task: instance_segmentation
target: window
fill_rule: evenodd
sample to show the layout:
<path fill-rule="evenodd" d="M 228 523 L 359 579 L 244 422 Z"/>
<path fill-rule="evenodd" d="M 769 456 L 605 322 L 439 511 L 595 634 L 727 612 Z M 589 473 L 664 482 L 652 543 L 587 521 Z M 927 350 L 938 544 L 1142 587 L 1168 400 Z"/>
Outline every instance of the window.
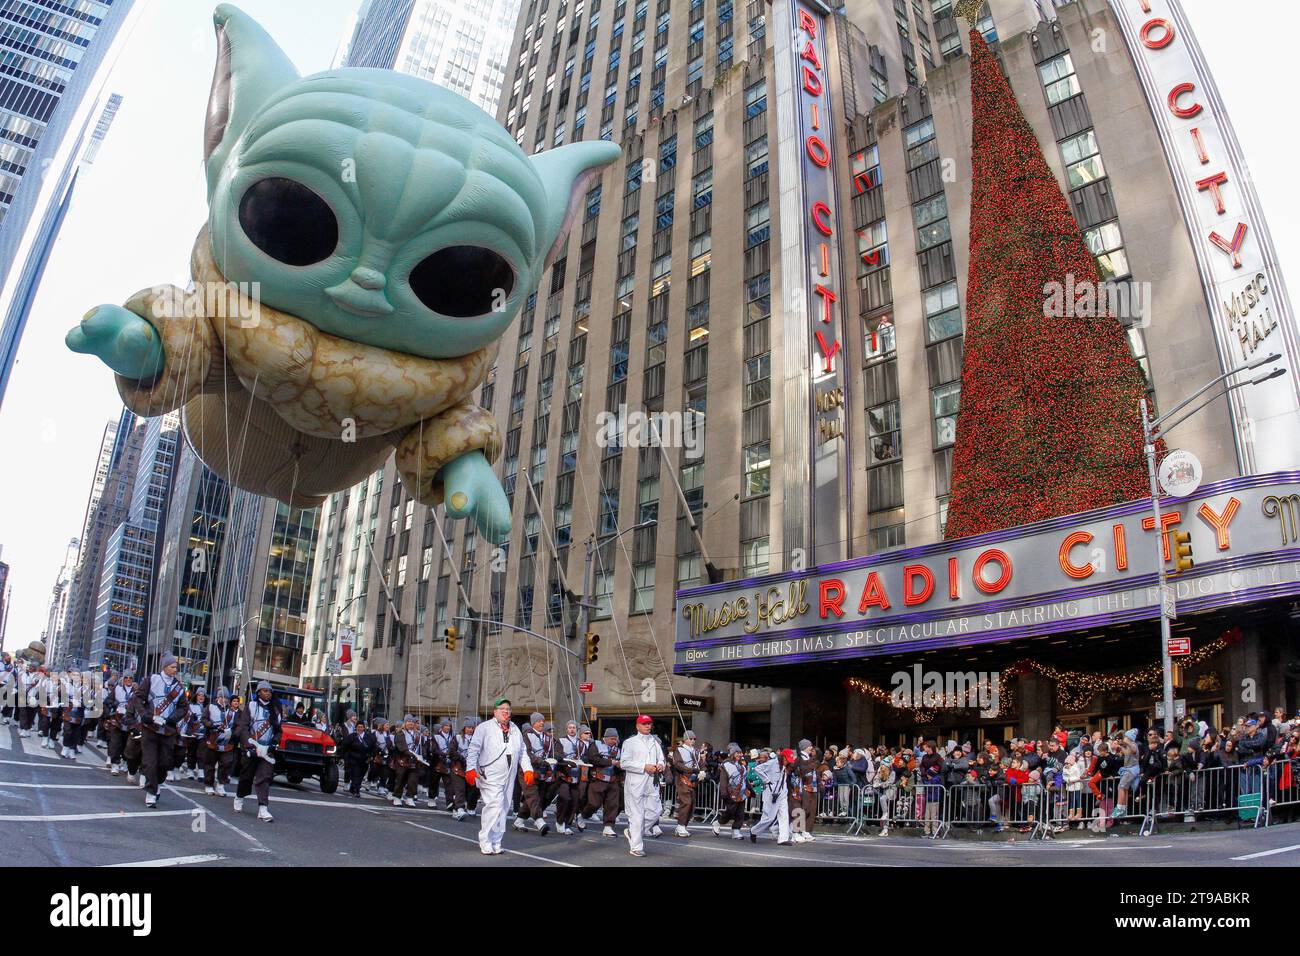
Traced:
<path fill-rule="evenodd" d="M 924 292 L 924 305 L 927 327 L 927 344 L 933 344 L 961 333 L 962 329 L 956 280 L 953 280 Z"/>
<path fill-rule="evenodd" d="M 659 504 L 659 481 L 657 477 L 641 479 L 638 483 L 638 523 L 643 523 L 657 519 Z"/>
<path fill-rule="evenodd" d="M 598 606 L 590 612 L 593 619 L 600 619 L 612 617 L 613 594 L 614 588 L 614 570 L 596 570 L 594 578 L 594 603 Z"/>
<path fill-rule="evenodd" d="M 633 589 L 630 613 L 648 613 L 653 610 L 654 600 L 654 581 L 655 565 L 653 561 L 633 566 Z"/>
<path fill-rule="evenodd" d="M 681 470 L 680 482 L 684 496 L 692 512 L 700 511 L 704 503 L 704 477 L 703 462 L 695 464 L 683 466 Z"/>
<path fill-rule="evenodd" d="M 920 166 L 938 157 L 938 147 L 935 138 L 933 119 L 928 118 L 904 130 L 904 139 L 907 152 L 907 166 L 909 170 Z"/>
<path fill-rule="evenodd" d="M 746 177 L 751 178 L 767 171 L 768 167 L 768 143 L 767 136 L 763 135 L 746 146 Z"/>
<path fill-rule="evenodd" d="M 619 513 L 619 494 L 617 490 L 606 490 L 601 492 L 600 499 L 600 534 L 617 534 Z"/>
<path fill-rule="evenodd" d="M 745 408 L 770 400 L 771 396 L 770 371 L 770 352 L 747 360 L 745 364 Z"/>
<path fill-rule="evenodd" d="M 869 444 L 871 453 L 870 465 L 895 460 L 901 456 L 901 434 L 899 401 L 892 401 L 867 410 Z"/>
<path fill-rule="evenodd" d="M 671 283 L 671 270 L 672 266 L 671 255 L 664 255 L 652 263 L 651 276 L 651 296 L 657 296 L 670 287 Z"/>
<path fill-rule="evenodd" d="M 666 319 L 649 327 L 647 331 L 647 348 L 645 368 L 649 369 L 666 361 L 666 342 L 668 331 L 668 324 Z"/>
<path fill-rule="evenodd" d="M 766 494 L 770 491 L 770 442 L 763 442 L 748 446 L 744 450 L 744 496 L 749 497 Z"/>
<path fill-rule="evenodd" d="M 876 320 L 864 320 L 864 357 L 869 362 L 874 360 L 893 356 L 896 352 L 896 332 L 891 316 L 885 315 Z"/>
<path fill-rule="evenodd" d="M 956 419 L 959 407 L 960 391 L 960 382 L 952 382 L 932 389 L 932 407 L 935 423 L 935 448 L 951 445 L 955 440 Z"/>
<path fill-rule="evenodd" d="M 748 208 L 746 212 L 747 247 L 751 247 L 768 240 L 770 233 L 770 210 L 769 201 L 765 200 Z"/>
<path fill-rule="evenodd" d="M 1112 221 L 1085 231 L 1084 237 L 1090 251 L 1096 256 L 1100 274 L 1104 282 L 1128 276 L 1130 271 L 1118 223 Z"/>
<path fill-rule="evenodd" d="M 713 141 L 713 114 L 711 111 L 696 120 L 694 125 L 695 145 L 697 149 L 710 145 Z"/>
<path fill-rule="evenodd" d="M 675 196 L 672 190 L 660 196 L 656 201 L 656 219 L 655 226 L 656 230 L 669 228 L 673 224 Z"/>
<path fill-rule="evenodd" d="M 747 313 L 745 319 L 746 325 L 771 315 L 770 287 L 770 273 L 764 273 L 746 282 Z"/>
<path fill-rule="evenodd" d="M 704 302 L 688 307 L 686 315 L 687 319 L 688 341 L 692 345 L 708 334 L 708 329 L 710 313 L 709 301 L 705 300 Z"/>
<path fill-rule="evenodd" d="M 675 167 L 677 159 L 677 139 L 675 135 L 663 141 L 659 147 L 659 167 L 661 172 L 666 172 Z"/>
<path fill-rule="evenodd" d="M 752 118 L 766 110 L 766 89 L 765 80 L 761 79 L 745 89 L 746 118 Z"/>
<path fill-rule="evenodd" d="M 886 220 L 882 219 L 877 222 L 856 231 L 857 247 L 859 258 L 859 274 L 864 275 L 889 264 Z"/>
<path fill-rule="evenodd" d="M 1048 105 L 1055 105 L 1079 93 L 1080 88 L 1070 54 L 1066 53 L 1047 61 L 1039 66 L 1040 78 L 1044 86 Z"/>
<path fill-rule="evenodd" d="M 913 208 L 914 224 L 917 228 L 917 250 L 923 251 L 951 239 L 945 195 L 941 192 L 934 196 L 917 204 Z"/>
<path fill-rule="evenodd" d="M 1106 175 L 1097 144 L 1094 130 L 1089 129 L 1059 144 L 1065 162 L 1068 187 L 1072 189 L 1097 181 Z"/>
<path fill-rule="evenodd" d="M 712 200 L 713 171 L 711 167 L 692 177 L 692 190 L 693 208 L 699 209 L 710 204 Z"/>
<path fill-rule="evenodd" d="M 871 553 L 905 545 L 905 529 L 904 508 L 899 508 L 872 514 L 869 520 L 869 546 Z"/>
<path fill-rule="evenodd" d="M 702 562 L 699 553 L 677 557 L 676 576 L 676 585 L 679 589 L 693 586 L 700 583 L 702 566 Z"/>
<path fill-rule="evenodd" d="M 747 577 L 768 573 L 770 567 L 769 556 L 769 537 L 764 537 L 742 543 L 743 575 Z"/>
<path fill-rule="evenodd" d="M 621 231 L 622 243 L 621 248 L 623 252 L 636 246 L 637 242 L 637 232 L 639 224 L 639 213 L 634 213 L 622 220 Z"/>

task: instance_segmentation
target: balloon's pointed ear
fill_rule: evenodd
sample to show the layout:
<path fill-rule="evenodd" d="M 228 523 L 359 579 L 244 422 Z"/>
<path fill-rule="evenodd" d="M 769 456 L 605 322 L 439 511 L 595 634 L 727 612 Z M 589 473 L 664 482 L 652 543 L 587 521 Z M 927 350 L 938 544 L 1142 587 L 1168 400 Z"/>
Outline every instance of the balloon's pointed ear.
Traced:
<path fill-rule="evenodd" d="M 235 6 L 222 3 L 213 12 L 217 43 L 217 58 L 207 110 L 204 139 L 204 156 L 210 196 L 231 148 L 259 109 L 271 95 L 298 79 L 298 73 L 288 58 L 262 27 Z"/>
<path fill-rule="evenodd" d="M 562 250 L 578 204 L 592 182 L 600 177 L 604 167 L 621 157 L 621 149 L 616 144 L 602 140 L 588 142 L 578 142 L 539 153 L 529 158 L 545 185 L 547 201 L 542 246 L 548 249 L 542 268 L 548 268 Z"/>

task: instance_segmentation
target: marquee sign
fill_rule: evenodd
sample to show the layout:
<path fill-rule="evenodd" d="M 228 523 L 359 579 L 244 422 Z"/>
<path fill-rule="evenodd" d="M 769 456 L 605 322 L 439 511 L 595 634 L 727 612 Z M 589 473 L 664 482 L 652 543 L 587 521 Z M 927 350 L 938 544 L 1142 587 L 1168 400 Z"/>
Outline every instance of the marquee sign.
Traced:
<path fill-rule="evenodd" d="M 785 551 L 807 547 L 818 562 L 842 557 L 848 519 L 843 509 L 849 464 L 846 437 L 847 391 L 836 190 L 834 132 L 837 121 L 830 94 L 827 9 L 813 0 L 776 0 L 773 5 L 779 172 L 781 223 L 801 223 L 801 229 L 783 228 L 781 238 L 782 312 L 785 366 L 783 373 L 786 429 L 783 478 L 786 489 L 808 488 L 807 499 L 787 494 L 784 531 Z"/>
<path fill-rule="evenodd" d="M 1111 7 L 1123 31 L 1152 112 L 1191 235 L 1192 244 L 1207 299 L 1221 363 L 1225 370 L 1277 351 L 1290 374 L 1231 393 L 1239 457 L 1243 472 L 1269 471 L 1293 466 L 1295 446 L 1300 439 L 1300 343 L 1281 271 L 1249 175 L 1219 95 L 1177 0 L 1111 0 Z"/>
<path fill-rule="evenodd" d="M 677 593 L 676 673 L 712 672 L 999 641 L 1159 617 L 1160 599 L 1153 535 L 1161 533 L 1168 568 L 1171 531 L 1189 532 L 1194 567 L 1171 577 L 1179 615 L 1300 592 L 1300 471 L 1238 478 L 1207 485 L 1191 498 L 1162 498 L 1161 527 L 1156 529 L 1149 498 L 1011 529 L 792 572 L 684 590 Z"/>

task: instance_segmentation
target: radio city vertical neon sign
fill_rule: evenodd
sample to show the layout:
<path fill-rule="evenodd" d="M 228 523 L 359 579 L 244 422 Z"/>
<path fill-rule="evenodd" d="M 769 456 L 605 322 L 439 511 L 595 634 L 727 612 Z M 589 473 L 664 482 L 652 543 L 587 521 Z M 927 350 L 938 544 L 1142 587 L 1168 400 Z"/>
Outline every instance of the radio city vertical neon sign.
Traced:
<path fill-rule="evenodd" d="M 816 349 L 812 369 L 814 380 L 837 374 L 836 361 L 842 350 L 838 320 L 840 292 L 832 259 L 832 244 L 836 239 L 831 146 L 833 117 L 826 76 L 825 18 L 797 2 L 792 5 L 794 15 L 798 110 L 804 181 L 822 183 L 822 190 L 805 189 L 805 247 L 809 253 L 807 280 L 810 291 L 810 317 Z M 814 398 L 819 443 L 842 437 L 843 425 L 837 410 L 845 403 L 842 386 L 819 389 Z M 833 418 L 821 417 L 832 412 Z"/>
<path fill-rule="evenodd" d="M 1167 92 L 1166 105 L 1171 114 L 1178 119 L 1193 119 L 1201 115 L 1204 106 L 1196 100 L 1196 84 L 1188 79 L 1173 85 Z M 1153 16 L 1138 27 L 1138 37 L 1143 46 L 1152 51 L 1167 49 L 1176 39 L 1175 27 L 1166 17 Z M 1233 268 L 1241 269 L 1241 252 L 1248 230 L 1247 222 L 1238 221 L 1230 238 L 1224 237 L 1212 229 L 1206 238 L 1210 244 L 1229 257 Z M 1204 194 L 1219 216 L 1225 214 L 1226 208 L 1222 187 L 1228 184 L 1227 172 L 1221 169 L 1195 181 L 1196 190 Z M 1208 152 L 1199 127 L 1193 126 L 1187 132 L 1201 165 L 1209 165 L 1213 159 Z M 1143 14 L 1152 14 L 1149 0 L 1136 0 Z"/>

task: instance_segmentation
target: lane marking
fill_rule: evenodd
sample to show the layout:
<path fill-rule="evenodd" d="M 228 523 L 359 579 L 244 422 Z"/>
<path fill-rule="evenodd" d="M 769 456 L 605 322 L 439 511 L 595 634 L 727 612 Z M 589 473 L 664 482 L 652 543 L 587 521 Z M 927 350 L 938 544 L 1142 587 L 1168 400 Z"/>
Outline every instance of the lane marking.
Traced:
<path fill-rule="evenodd" d="M 680 840 L 670 843 L 662 843 L 660 845 L 689 847 L 694 846 L 703 849 L 748 856 L 755 856 L 770 860 L 781 861 L 820 863 L 830 865 L 844 865 L 870 867 L 893 867 L 898 865 L 881 862 L 870 862 L 845 860 L 835 857 L 824 858 L 797 856 L 780 851 L 788 848 L 780 848 L 778 852 L 770 853 L 754 850 L 744 850 L 728 847 L 712 846 L 706 842 L 692 843 L 687 840 Z M 645 844 L 648 848 L 652 844 L 647 840 Z"/>
<path fill-rule="evenodd" d="M 85 765 L 75 762 L 64 761 L 56 764 L 43 763 L 21 760 L 0 760 L 0 764 L 7 765 L 14 765 L 27 767 L 35 769 L 79 769 L 92 770 L 97 768 L 89 765 Z"/>
<path fill-rule="evenodd" d="M 502 847 L 502 853 L 519 856 L 538 861 L 571 868 L 581 868 L 580 864 L 567 862 L 509 849 Z M 404 821 L 414 827 L 475 845 L 479 846 L 478 839 L 450 833 L 411 821 Z"/>
<path fill-rule="evenodd" d="M 1240 856 L 1229 858 L 1234 861 L 1246 861 L 1297 850 L 1300 850 L 1300 844 L 1271 849 Z"/>
<path fill-rule="evenodd" d="M 184 856 L 144 861 L 128 862 L 101 865 L 106 868 L 165 867 L 209 863 L 226 859 L 222 854 L 204 854 L 200 855 Z"/>
<path fill-rule="evenodd" d="M 195 814 L 190 810 L 144 810 L 142 811 L 124 811 L 76 814 L 42 814 L 20 815 L 0 815 L 0 822 L 70 822 L 112 820 L 145 817 L 177 816 L 182 815 L 191 817 Z"/>
<path fill-rule="evenodd" d="M 0 726 L 0 750 L 11 750 L 14 737 L 14 732 L 9 725 Z"/>
<path fill-rule="evenodd" d="M 193 800 L 178 788 L 169 785 L 165 785 L 161 788 L 173 793 L 196 808 L 207 817 L 209 816 L 222 825 L 232 830 L 254 845 L 254 852 L 272 853 L 272 851 L 253 836 L 226 820 L 216 813 L 210 811 L 197 802 Z"/>
<path fill-rule="evenodd" d="M 134 788 L 125 787 L 121 785 L 107 784 L 86 784 L 82 785 L 76 784 L 20 783 L 4 781 L 0 783 L 0 787 L 10 787 L 49 790 L 61 789 L 84 790 L 122 790 L 128 792 Z"/>

